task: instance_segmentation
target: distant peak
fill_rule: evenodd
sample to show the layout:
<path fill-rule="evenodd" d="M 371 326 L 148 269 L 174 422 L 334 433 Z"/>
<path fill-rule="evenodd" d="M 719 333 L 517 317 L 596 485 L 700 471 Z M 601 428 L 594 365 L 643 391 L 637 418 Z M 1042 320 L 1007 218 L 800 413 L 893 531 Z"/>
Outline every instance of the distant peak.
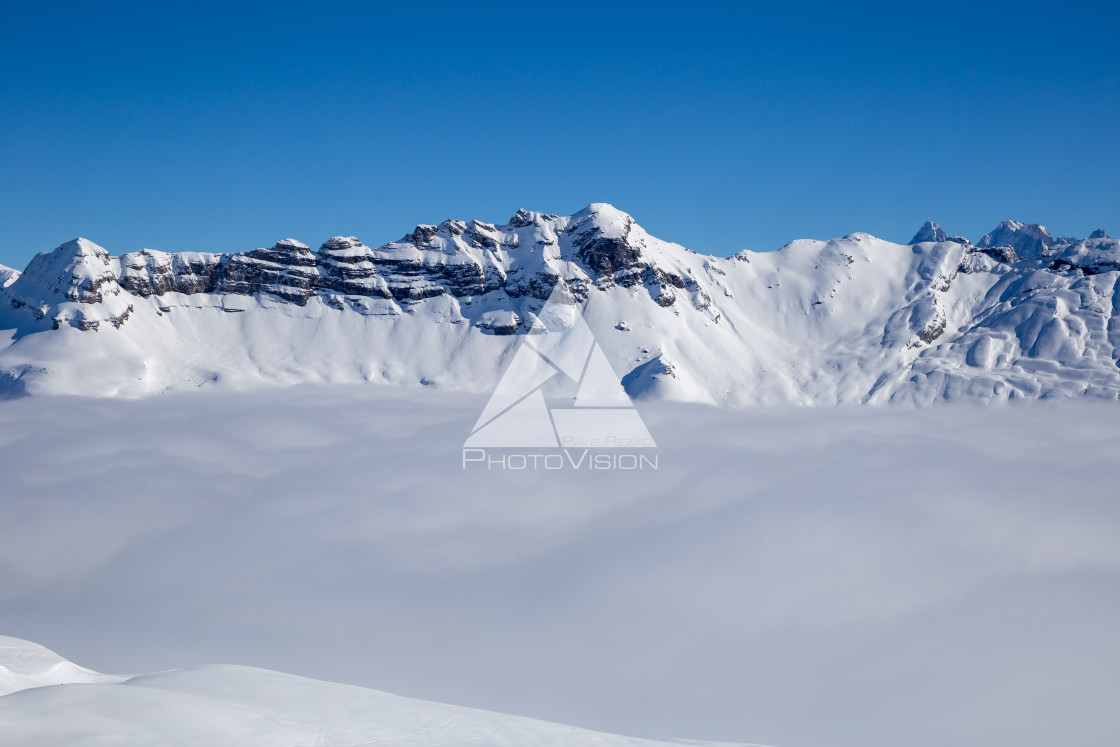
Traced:
<path fill-rule="evenodd" d="M 1097 229 L 1087 238 L 1092 239 L 1109 239 L 1110 237 L 1104 229 Z"/>
<path fill-rule="evenodd" d="M 945 242 L 948 238 L 946 233 L 940 225 L 932 221 L 927 220 L 913 237 L 909 243 L 912 245 L 927 242 Z"/>
<path fill-rule="evenodd" d="M 984 248 L 999 246 L 1009 246 L 1015 249 L 1018 256 L 1024 258 L 1037 258 L 1045 255 L 1048 249 L 1056 243 L 1054 238 L 1045 227 L 1039 224 L 1028 223 L 1012 220 L 1004 220 L 995 229 L 984 236 L 977 246 Z"/>
<path fill-rule="evenodd" d="M 991 232 L 987 236 L 1022 234 L 1044 236 L 1051 239 L 1052 237 L 1047 228 L 1041 224 L 1033 223 L 1029 223 L 1013 220 L 1004 220 Z"/>
<path fill-rule="evenodd" d="M 273 249 L 296 249 L 309 250 L 309 246 L 297 240 L 290 238 L 279 240 L 274 246 Z"/>

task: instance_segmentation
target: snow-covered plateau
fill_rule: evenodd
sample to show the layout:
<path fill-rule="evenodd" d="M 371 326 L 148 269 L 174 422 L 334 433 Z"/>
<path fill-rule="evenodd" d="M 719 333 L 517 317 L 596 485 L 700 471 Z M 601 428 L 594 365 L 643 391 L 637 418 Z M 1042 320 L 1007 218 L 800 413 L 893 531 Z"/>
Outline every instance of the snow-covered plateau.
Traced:
<path fill-rule="evenodd" d="M 491 391 L 521 335 L 541 326 L 537 314 L 556 285 L 586 305 L 585 317 L 631 396 L 735 405 L 768 404 L 915 403 L 1081 397 L 1120 398 L 1120 323 L 1115 312 L 1120 298 L 1120 243 L 1099 230 L 1086 240 L 1053 238 L 1043 226 L 1005 221 L 975 245 L 928 222 L 906 246 L 859 233 L 827 241 L 797 240 L 774 252 L 709 257 L 650 236 L 628 215 L 606 204 L 593 204 L 568 218 L 521 210 L 505 225 L 456 221 L 420 226 L 400 240 L 373 249 L 354 237 L 333 237 L 315 251 L 295 240 L 236 254 L 133 252 L 117 257 L 84 238 L 35 257 L 22 273 L 0 269 L 0 396 L 47 393 L 124 397 L 216 385 L 244 389 L 263 383 L 374 382 L 478 392 Z"/>

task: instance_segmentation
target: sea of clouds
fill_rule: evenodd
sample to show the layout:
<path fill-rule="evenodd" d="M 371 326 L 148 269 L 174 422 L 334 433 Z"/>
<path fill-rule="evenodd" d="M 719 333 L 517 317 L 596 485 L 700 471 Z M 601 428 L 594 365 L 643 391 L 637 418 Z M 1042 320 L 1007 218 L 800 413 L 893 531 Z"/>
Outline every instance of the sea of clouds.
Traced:
<path fill-rule="evenodd" d="M 1117 500 L 1120 406 L 1077 402 L 1010 407 L 755 409 L 732 411 L 685 404 L 647 403 L 640 410 L 659 447 L 657 471 L 462 470 L 460 449 L 486 398 L 399 388 L 301 386 L 252 392 L 204 392 L 127 400 L 33 397 L 0 404 L 0 633 L 36 641 L 79 663 L 104 672 L 144 672 L 214 662 L 245 664 L 636 736 L 744 740 L 784 746 L 1115 745 L 1120 739 L 1114 708 L 1120 692 L 1120 504 Z"/>

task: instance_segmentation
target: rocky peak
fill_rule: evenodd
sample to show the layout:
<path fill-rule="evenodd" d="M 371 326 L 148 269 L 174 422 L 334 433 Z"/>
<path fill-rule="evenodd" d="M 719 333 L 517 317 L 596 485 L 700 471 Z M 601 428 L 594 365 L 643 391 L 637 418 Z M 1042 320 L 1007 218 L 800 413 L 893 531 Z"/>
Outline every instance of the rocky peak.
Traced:
<path fill-rule="evenodd" d="M 932 221 L 927 220 L 909 242 L 911 245 L 928 242 L 943 242 L 948 240 L 948 236 L 940 225 Z"/>
<path fill-rule="evenodd" d="M 27 308 L 37 320 L 44 320 L 49 314 L 54 328 L 69 325 L 84 330 L 98 329 L 104 321 L 118 328 L 128 317 L 133 308 L 129 301 L 130 293 L 123 293 L 118 280 L 119 262 L 100 246 L 84 238 L 78 238 L 61 245 L 51 252 L 40 254 L 33 258 L 24 272 L 4 290 L 12 308 Z"/>
<path fill-rule="evenodd" d="M 438 230 L 442 231 L 451 236 L 459 236 L 466 232 L 468 226 L 464 221 L 448 218 L 438 226 Z"/>
<path fill-rule="evenodd" d="M 602 276 L 625 270 L 644 267 L 640 245 L 635 239 L 637 225 L 631 216 L 605 203 L 593 203 L 572 216 L 566 231 L 580 261 L 591 270 Z"/>
<path fill-rule="evenodd" d="M 1051 247 L 1057 243 L 1054 238 L 1045 227 L 1039 224 L 1024 223 L 1012 220 L 1004 220 L 995 229 L 984 236 L 977 245 L 982 248 L 1005 246 L 1012 247 L 1020 258 L 1036 259 L 1045 255 Z"/>
<path fill-rule="evenodd" d="M 345 260 L 356 255 L 366 256 L 370 250 L 355 236 L 346 237 L 336 236 L 330 238 L 320 246 L 319 253 L 335 259 Z"/>
<path fill-rule="evenodd" d="M 528 211 L 524 209 L 519 209 L 506 226 L 510 228 L 520 228 L 535 225 L 542 225 L 548 223 L 554 223 L 561 220 L 560 216 L 553 214 L 549 214 L 537 211 Z"/>
<path fill-rule="evenodd" d="M 429 244 L 436 235 L 438 231 L 438 226 L 426 224 L 418 224 L 413 232 L 402 237 L 401 242 L 408 243 L 412 243 L 418 246 L 424 246 Z"/>
<path fill-rule="evenodd" d="M 84 238 L 77 238 L 61 245 L 51 252 L 41 253 L 32 259 L 25 271 L 10 287 L 12 298 L 31 303 L 42 299 L 43 295 L 61 296 L 66 300 L 92 304 L 100 302 L 108 295 L 116 295 L 120 292 L 115 265 L 107 250 Z"/>
<path fill-rule="evenodd" d="M 519 208 L 515 214 L 510 218 L 507 224 L 509 228 L 519 228 L 531 225 L 536 221 L 538 213 Z"/>
<path fill-rule="evenodd" d="M 253 258 L 284 265 L 313 266 L 317 263 L 308 245 L 293 239 L 285 239 L 278 241 L 271 249 L 258 248 L 248 253 Z"/>
<path fill-rule="evenodd" d="M 499 248 L 501 236 L 498 228 L 491 224 L 481 222 L 473 219 L 467 226 L 465 233 L 465 239 L 473 246 L 477 248 L 490 249 L 495 249 Z"/>
<path fill-rule="evenodd" d="M 1110 237 L 1104 229 L 1098 229 L 1089 235 L 1088 239 L 1109 239 Z"/>

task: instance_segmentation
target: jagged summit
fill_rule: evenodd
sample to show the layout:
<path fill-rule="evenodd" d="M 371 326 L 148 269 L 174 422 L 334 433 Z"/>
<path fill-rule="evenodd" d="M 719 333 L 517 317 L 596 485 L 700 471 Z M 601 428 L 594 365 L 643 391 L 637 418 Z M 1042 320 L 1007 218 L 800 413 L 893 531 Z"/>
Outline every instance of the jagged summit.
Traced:
<path fill-rule="evenodd" d="M 977 245 L 982 248 L 1005 246 L 1012 247 L 1015 251 L 1018 257 L 1036 259 L 1045 256 L 1050 248 L 1058 243 L 1045 227 L 1039 224 L 1021 222 L 1013 220 L 1004 220 L 994 229 L 983 237 Z"/>
<path fill-rule="evenodd" d="M 519 228 L 548 223 L 556 226 L 563 231 L 590 224 L 602 230 L 610 230 L 614 227 L 634 223 L 633 217 L 608 203 L 591 203 L 568 217 L 520 208 L 508 221 L 505 228 Z"/>
<path fill-rule="evenodd" d="M 316 296 L 332 307 L 395 315 L 405 313 L 409 304 L 444 295 L 459 299 L 500 292 L 510 299 L 546 299 L 559 279 L 578 297 L 585 297 L 589 283 L 641 288 L 664 307 L 681 297 L 695 295 L 691 302 L 705 308 L 710 301 L 677 258 L 679 248 L 650 236 L 627 214 L 605 203 L 593 203 L 570 217 L 521 209 L 506 225 L 448 219 L 437 225 L 421 224 L 400 239 L 378 247 L 368 247 L 357 237 L 332 236 L 315 251 L 298 239 L 282 239 L 270 247 L 234 254 L 194 253 L 172 254 L 150 250 L 128 253 L 116 260 L 92 243 L 80 250 L 64 247 L 55 251 L 100 266 L 105 282 L 117 280 L 126 293 L 145 298 L 171 293 L 256 295 L 264 293 L 305 307 Z M 88 284 L 68 275 L 58 286 L 80 303 L 96 303 L 97 296 L 79 292 Z M 484 328 L 510 333 L 533 320 L 527 310 L 506 315 L 507 322 L 495 326 L 487 323 Z M 32 295 L 44 315 L 51 305 Z"/>
<path fill-rule="evenodd" d="M 558 216 L 537 211 L 530 211 L 520 207 L 513 216 L 508 221 L 505 227 L 512 228 L 520 228 L 529 226 L 547 221 L 554 221 L 558 219 Z"/>
<path fill-rule="evenodd" d="M 1110 237 L 1104 229 L 1097 229 L 1090 234 L 1089 239 L 1109 239 Z"/>
<path fill-rule="evenodd" d="M 945 241 L 949 238 L 946 233 L 940 225 L 932 221 L 927 220 L 909 242 L 911 245 L 928 242 L 941 242 Z"/>

